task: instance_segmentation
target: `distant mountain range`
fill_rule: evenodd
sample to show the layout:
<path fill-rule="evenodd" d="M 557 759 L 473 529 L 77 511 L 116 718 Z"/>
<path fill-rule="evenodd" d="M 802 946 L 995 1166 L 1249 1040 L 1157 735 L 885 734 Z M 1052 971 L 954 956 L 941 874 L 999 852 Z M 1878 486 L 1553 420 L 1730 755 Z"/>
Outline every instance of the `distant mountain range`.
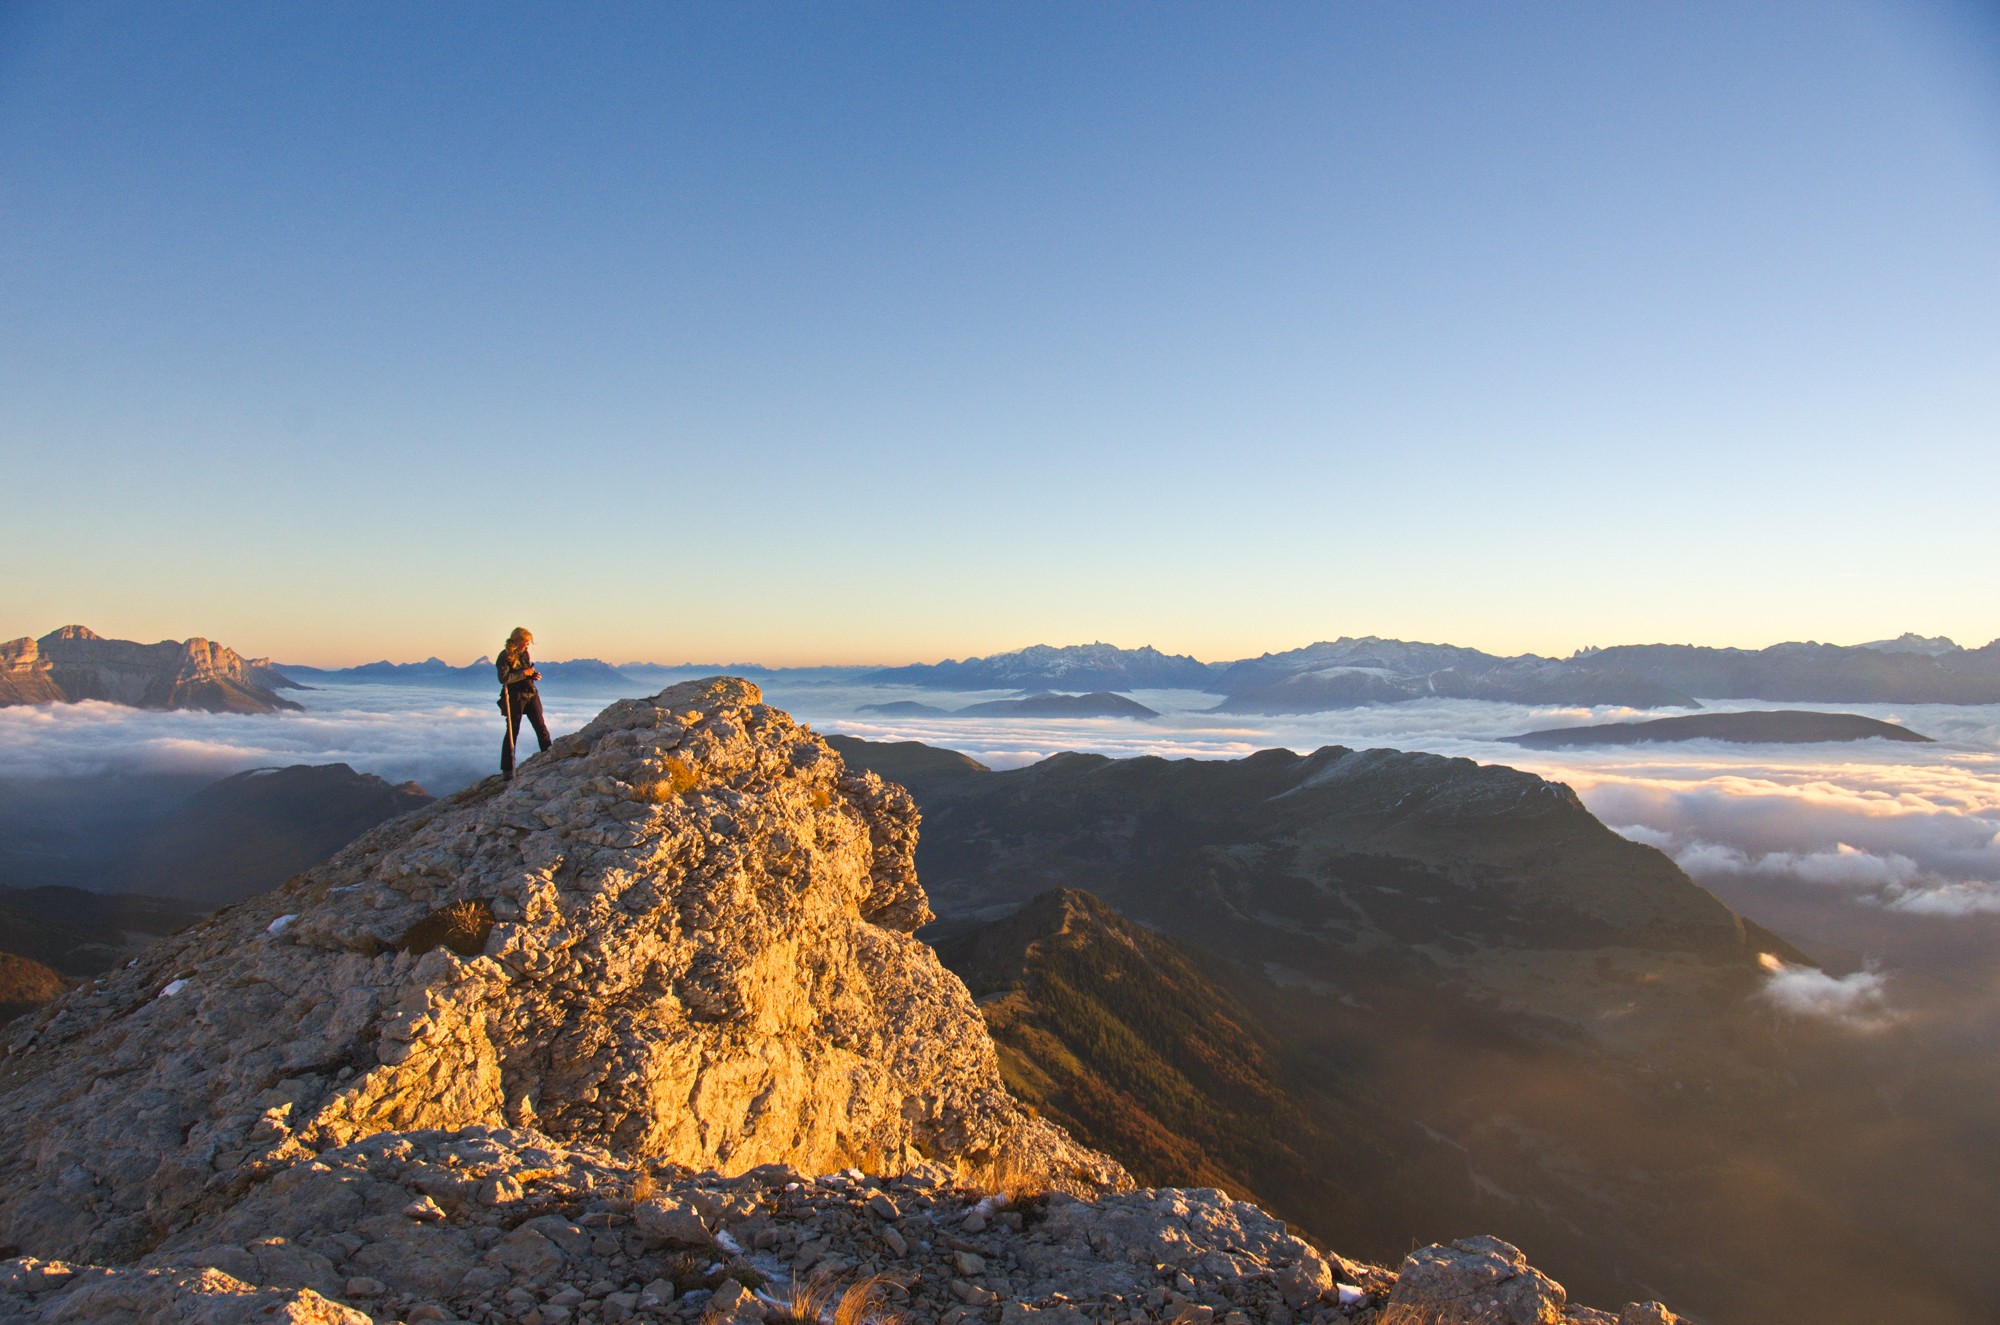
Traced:
<path fill-rule="evenodd" d="M 1126 649 L 1100 643 L 1059 647 L 1038 645 L 986 658 L 973 658 L 882 669 L 860 677 L 865 684 L 908 685 L 954 690 L 1016 689 L 1107 690 L 1208 688 L 1212 667 L 1188 656 L 1163 654 L 1150 646 Z"/>
<path fill-rule="evenodd" d="M 1889 741 L 1931 743 L 1931 739 L 1901 725 L 1854 714 L 1785 710 L 1698 714 L 1638 722 L 1600 724 L 1542 730 L 1504 739 L 1527 748 L 1548 749 L 1707 739 L 1750 744 L 1792 744 L 1885 739 Z"/>
<path fill-rule="evenodd" d="M 1042 645 L 990 657 L 888 669 L 866 674 L 864 681 L 942 689 L 1195 689 L 1224 696 L 1217 712 L 1293 714 L 1436 697 L 1483 699 L 1537 705 L 1699 708 L 1701 699 L 1756 699 L 1772 701 L 2000 703 L 2000 639 L 1979 649 L 1964 649 L 1947 639 L 1908 635 L 1856 647 L 1794 642 L 1757 650 L 1670 645 L 1632 645 L 1582 651 L 1567 658 L 1503 657 L 1468 648 L 1370 637 L 1346 637 L 1255 658 L 1210 664 L 1145 648 L 1127 651 L 1103 644 L 1055 648 Z"/>
<path fill-rule="evenodd" d="M 1944 637 L 1905 636 L 1853 646 L 1787 642 L 1759 650 L 1654 644 L 1583 650 L 1566 658 L 1504 657 L 1461 646 L 1347 636 L 1262 656 L 1212 664 L 1148 647 L 1125 649 L 1111 645 L 1033 646 L 992 656 L 870 670 L 846 667 L 776 669 L 734 664 L 710 671 L 771 676 L 786 675 L 946 691 L 1014 690 L 1017 696 L 980 711 L 989 716 L 1147 716 L 1106 705 L 1105 694 L 1156 689 L 1194 690 L 1218 695 L 1215 713 L 1274 715 L 1299 714 L 1431 698 L 1466 698 L 1542 706 L 1699 709 L 1704 698 L 1827 703 L 2000 703 L 2000 640 L 1969 650 Z M 489 658 L 458 666 L 434 657 L 419 663 L 378 662 L 331 669 L 247 659 L 200 638 L 150 645 L 106 640 L 75 625 L 42 637 L 0 645 L 0 705 L 104 699 L 140 707 L 259 712 L 299 707 L 274 691 L 317 684 L 368 683 L 490 689 L 497 684 Z M 587 692 L 636 694 L 696 668 L 583 659 L 538 663 L 549 685 Z M 904 699 L 865 711 L 925 716 L 964 712 Z M 1079 695 L 1090 703 L 1064 706 Z"/>
<path fill-rule="evenodd" d="M 421 663 L 393 663 L 386 660 L 344 668 L 327 669 L 291 664 L 284 666 L 287 673 L 308 680 L 333 683 L 366 682 L 403 685 L 456 686 L 497 690 L 498 680 L 492 659 L 483 657 L 465 666 L 453 666 L 434 656 Z M 587 689 L 628 688 L 636 693 L 644 684 L 600 659 L 582 659 L 535 663 L 545 682 Z"/>
<path fill-rule="evenodd" d="M 1065 694 L 1043 691 L 1016 698 L 983 702 L 952 710 L 908 700 L 858 706 L 858 712 L 892 716 L 976 716 L 1031 717 L 1107 717 L 1149 719 L 1161 716 L 1157 711 L 1121 695 L 1103 691 L 1080 694 Z"/>
<path fill-rule="evenodd" d="M 23 637 L 0 645 L 0 706 L 98 700 L 147 709 L 251 713 L 300 709 L 299 705 L 274 693 L 296 685 L 266 659 L 245 659 L 233 650 L 200 637 L 149 644 L 107 639 L 82 626 L 70 624 L 37 639 Z"/>

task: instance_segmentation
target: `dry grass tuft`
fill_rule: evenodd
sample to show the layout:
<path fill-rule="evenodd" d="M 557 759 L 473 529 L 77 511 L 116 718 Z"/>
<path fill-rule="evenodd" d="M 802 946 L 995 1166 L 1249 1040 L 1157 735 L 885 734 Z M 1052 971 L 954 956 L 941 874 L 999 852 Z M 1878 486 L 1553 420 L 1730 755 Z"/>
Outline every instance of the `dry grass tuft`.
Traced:
<path fill-rule="evenodd" d="M 1032 1208 L 1034 1218 L 1046 1211 L 1050 1191 L 1045 1174 L 1029 1167 L 1013 1149 L 1002 1149 L 992 1161 L 982 1189 L 997 1198 L 1001 1207 L 1022 1211 L 1025 1220 Z"/>
<path fill-rule="evenodd" d="M 698 1288 L 710 1288 L 707 1271 L 715 1259 L 713 1252 L 685 1250 L 667 1256 L 662 1263 L 661 1276 L 673 1284 L 677 1295 Z"/>
<path fill-rule="evenodd" d="M 664 762 L 664 771 L 660 777 L 635 788 L 637 799 L 654 804 L 663 803 L 683 794 L 700 783 L 700 775 L 688 762 L 670 755 Z"/>
<path fill-rule="evenodd" d="M 1382 1308 L 1374 1318 L 1373 1325 L 1476 1325 L 1475 1318 L 1462 1311 L 1403 1303 L 1392 1303 Z"/>
<path fill-rule="evenodd" d="M 455 901 L 432 912 L 409 927 L 397 946 L 412 953 L 423 953 L 444 945 L 462 956 L 475 956 L 481 953 L 495 920 L 488 899 L 474 898 Z"/>
<path fill-rule="evenodd" d="M 642 1170 L 635 1177 L 632 1184 L 630 1199 L 634 1205 L 644 1202 L 657 1193 L 658 1186 L 652 1174 Z"/>
<path fill-rule="evenodd" d="M 801 1286 L 795 1278 L 789 1289 L 777 1294 L 780 1305 L 767 1309 L 766 1325 L 899 1325 L 903 1317 L 882 1302 L 884 1286 L 888 1281 L 881 1276 L 869 1276 L 841 1290 L 829 1280 L 815 1276 Z"/>

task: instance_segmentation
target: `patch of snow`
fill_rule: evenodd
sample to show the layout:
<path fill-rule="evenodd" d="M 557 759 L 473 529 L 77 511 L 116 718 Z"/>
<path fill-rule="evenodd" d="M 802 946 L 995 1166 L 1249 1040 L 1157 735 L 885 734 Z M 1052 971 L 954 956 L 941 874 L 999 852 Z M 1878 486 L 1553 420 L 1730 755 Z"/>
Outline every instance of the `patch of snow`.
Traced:
<path fill-rule="evenodd" d="M 296 913 L 280 915 L 267 926 L 267 934 L 275 936 L 279 934 L 294 921 L 299 918 Z"/>
<path fill-rule="evenodd" d="M 168 997 L 177 995 L 185 989 L 190 982 L 184 978 L 177 978 L 166 985 L 161 991 L 159 997 Z"/>
<path fill-rule="evenodd" d="M 1357 1306 L 1367 1301 L 1370 1295 L 1359 1286 L 1344 1284 L 1336 1284 L 1339 1304 L 1344 1307 L 1349 1306 Z"/>
<path fill-rule="evenodd" d="M 717 1246 L 733 1255 L 740 1255 L 743 1250 L 741 1246 L 727 1230 L 719 1230 L 713 1234 L 713 1241 Z"/>

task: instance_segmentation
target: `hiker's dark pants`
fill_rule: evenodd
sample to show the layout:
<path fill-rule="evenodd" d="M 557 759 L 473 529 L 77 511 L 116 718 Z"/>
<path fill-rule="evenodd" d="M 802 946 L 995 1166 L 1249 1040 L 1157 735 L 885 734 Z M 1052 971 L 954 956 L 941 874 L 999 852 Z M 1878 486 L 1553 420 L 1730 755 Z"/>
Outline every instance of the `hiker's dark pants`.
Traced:
<path fill-rule="evenodd" d="M 511 775 L 514 769 L 514 752 L 522 718 L 526 717 L 538 738 L 540 749 L 545 752 L 550 748 L 551 742 L 538 693 L 530 691 L 525 696 L 509 693 L 509 711 L 503 738 L 501 757 L 501 770 L 504 775 Z"/>

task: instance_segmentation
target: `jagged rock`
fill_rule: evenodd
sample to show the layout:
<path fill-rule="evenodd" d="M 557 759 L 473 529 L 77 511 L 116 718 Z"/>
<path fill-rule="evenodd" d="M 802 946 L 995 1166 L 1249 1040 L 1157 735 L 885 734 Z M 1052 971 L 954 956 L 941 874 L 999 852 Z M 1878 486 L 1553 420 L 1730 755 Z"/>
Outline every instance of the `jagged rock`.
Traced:
<path fill-rule="evenodd" d="M 214 1325 L 373 1325 L 367 1314 L 326 1298 L 309 1288 L 255 1287 L 214 1268 L 135 1270 L 90 1268 L 76 1275 L 62 1290 L 33 1303 L 33 1319 L 48 1325 Z M 0 1319 L 9 1306 L 29 1307 L 0 1286 Z"/>
<path fill-rule="evenodd" d="M 0 1235 L 30 1253 L 125 1262 L 239 1203 L 244 1189 L 310 1156 L 389 1131 L 515 1125 L 633 1157 L 736 1172 L 772 1162 L 895 1173 L 932 1157 L 973 1178 L 1005 1168 L 1023 1181 L 1087 1191 L 1124 1181 L 1122 1169 L 1023 1112 L 1002 1089 L 993 1047 L 964 988 L 909 931 L 930 917 L 913 866 L 917 813 L 902 789 L 845 769 L 839 757 L 740 680 L 712 679 L 617 703 L 505 783 L 496 778 L 374 830 L 307 875 L 149 949 L 137 963 L 11 1027 L 0 1082 Z M 427 1192 L 441 1204 L 478 1193 Z"/>
<path fill-rule="evenodd" d="M 140 1267 L 158 1276 L 225 1273 L 275 1289 L 324 1292 L 352 1304 L 430 1304 L 461 1319 L 478 1320 L 504 1302 L 571 1308 L 629 1293 L 626 1311 L 677 1304 L 684 1319 L 754 1315 L 798 1285 L 840 1286 L 874 1272 L 888 1276 L 890 1304 L 915 1320 L 934 1320 L 967 1303 L 1062 1321 L 1168 1318 L 1185 1308 L 1304 1322 L 1337 1306 L 1342 1279 L 1386 1287 L 1386 1271 L 1327 1259 L 1260 1210 L 1213 1190 L 1164 1189 L 1104 1194 L 1093 1200 L 1022 1189 L 1013 1197 L 960 1186 L 931 1164 L 889 1179 L 846 1172 L 804 1179 L 785 1166 L 766 1166 L 732 1178 L 634 1161 L 515 1128 L 382 1134 L 301 1162 L 248 1193 L 233 1210 L 156 1248 Z M 97 1271 L 19 1260 L 0 1270 L 0 1320 L 10 1305 L 30 1301 L 45 1312 L 68 1282 Z M 473 1198 L 478 1183 L 510 1176 L 525 1194 L 513 1207 L 497 1208 Z M 681 1211 L 691 1218 L 666 1245 L 649 1232 L 647 1210 Z M 441 1208 L 441 1219 L 419 1222 L 402 1211 L 424 1196 Z M 966 1232 L 972 1210 L 991 1220 L 978 1235 Z M 894 1205 L 894 1222 L 885 1222 L 878 1196 Z M 892 1232 L 906 1250 L 890 1256 Z"/>
<path fill-rule="evenodd" d="M 1389 1304 L 1434 1313 L 1441 1318 L 1495 1325 L 1559 1325 L 1565 1315 L 1566 1295 L 1561 1286 L 1530 1266 L 1521 1250 L 1491 1236 L 1479 1236 L 1420 1248 L 1405 1259 Z"/>
<path fill-rule="evenodd" d="M 71 625 L 37 639 L 23 638 L 0 644 L 0 706 L 97 700 L 150 709 L 197 709 L 218 712 L 266 712 L 298 709 L 302 706 L 278 696 L 274 690 L 294 685 L 265 659 L 244 659 L 231 649 L 201 638 L 145 644 L 104 638 L 82 626 Z"/>

